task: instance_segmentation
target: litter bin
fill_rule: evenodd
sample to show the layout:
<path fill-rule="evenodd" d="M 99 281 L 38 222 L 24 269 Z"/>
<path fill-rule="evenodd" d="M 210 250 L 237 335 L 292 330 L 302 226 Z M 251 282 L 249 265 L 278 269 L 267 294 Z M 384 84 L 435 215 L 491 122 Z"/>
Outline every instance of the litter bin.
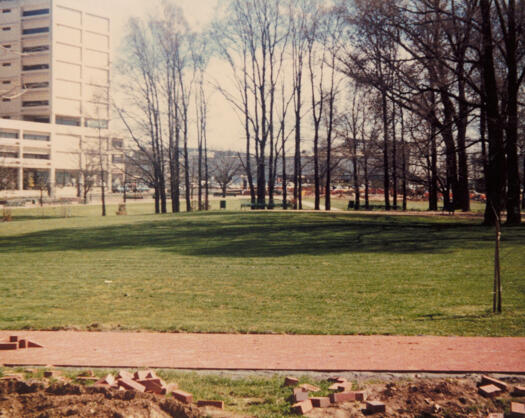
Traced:
<path fill-rule="evenodd" d="M 355 207 L 355 202 L 353 200 L 349 200 L 347 209 L 354 209 Z"/>
<path fill-rule="evenodd" d="M 226 200 L 221 200 L 220 203 L 220 209 L 226 209 Z"/>

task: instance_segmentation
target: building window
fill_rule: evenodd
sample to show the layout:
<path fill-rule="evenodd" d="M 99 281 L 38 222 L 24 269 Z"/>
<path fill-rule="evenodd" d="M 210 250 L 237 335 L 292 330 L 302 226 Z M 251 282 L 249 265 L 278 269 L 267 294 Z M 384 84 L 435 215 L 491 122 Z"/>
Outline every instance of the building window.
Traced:
<path fill-rule="evenodd" d="M 2 98 L 2 101 L 5 102 L 11 102 L 11 99 L 9 98 Z"/>
<path fill-rule="evenodd" d="M 22 52 L 26 53 L 37 52 L 49 51 L 49 46 L 47 45 L 41 45 L 39 46 L 24 47 L 22 51 Z"/>
<path fill-rule="evenodd" d="M 5 67 L 10 67 L 11 65 L 11 63 L 7 62 L 8 63 L 3 63 L 2 66 Z"/>
<path fill-rule="evenodd" d="M 10 44 L 6 44 L 6 45 L 1 46 L 6 49 L 10 49 L 11 47 L 11 45 Z"/>
<path fill-rule="evenodd" d="M 1 84 L 7 85 L 11 84 L 11 81 L 9 80 L 5 80 L 1 82 L 3 83 Z"/>
<path fill-rule="evenodd" d="M 40 28 L 34 28 L 24 29 L 22 33 L 23 33 L 23 35 L 35 34 L 44 33 L 48 33 L 49 31 L 49 27 L 42 27 Z"/>
<path fill-rule="evenodd" d="M 11 27 L 4 27 L 3 26 L 2 31 L 10 31 L 11 29 Z"/>
<path fill-rule="evenodd" d="M 75 126 L 81 126 L 80 118 L 75 118 L 60 116 L 56 116 L 56 124 L 62 125 Z"/>
<path fill-rule="evenodd" d="M 0 152 L 0 157 L 9 158 L 19 158 L 19 156 L 18 152 Z"/>
<path fill-rule="evenodd" d="M 2 12 L 4 14 L 11 13 L 11 9 L 3 9 Z"/>
<path fill-rule="evenodd" d="M 115 149 L 121 149 L 123 146 L 123 141 L 118 139 L 113 139 L 112 142 L 112 147 Z"/>
<path fill-rule="evenodd" d="M 47 82 L 40 82 L 26 83 L 24 86 L 25 88 L 30 89 L 46 88 L 49 87 L 49 82 L 45 81 Z"/>
<path fill-rule="evenodd" d="M 50 121 L 51 120 L 47 117 L 26 115 L 26 116 L 23 117 L 24 122 L 25 121 L 41 123 L 49 123 Z"/>
<path fill-rule="evenodd" d="M 39 9 L 23 11 L 23 16 L 26 17 L 31 16 L 35 16 L 49 14 L 49 8 L 44 8 L 46 9 Z"/>
<path fill-rule="evenodd" d="M 107 129 L 108 127 L 108 121 L 106 120 L 92 119 L 86 119 L 85 122 L 85 127 L 94 128 Z"/>
<path fill-rule="evenodd" d="M 124 162 L 124 156 L 122 155 L 112 155 L 112 163 L 119 164 L 125 163 Z"/>
<path fill-rule="evenodd" d="M 23 107 L 32 107 L 43 106 L 47 106 L 49 105 L 49 101 L 47 100 L 37 100 L 33 101 L 24 101 L 22 104 Z"/>
<path fill-rule="evenodd" d="M 14 132 L 0 131 L 0 138 L 18 139 L 19 138 L 19 134 L 18 132 Z"/>
<path fill-rule="evenodd" d="M 39 64 L 37 65 L 27 65 L 22 67 L 23 71 L 33 71 L 49 69 L 49 64 Z"/>
<path fill-rule="evenodd" d="M 43 141 L 49 142 L 50 140 L 50 135 L 48 134 L 36 134 L 24 133 L 24 137 L 22 137 L 26 140 L 30 140 Z"/>
<path fill-rule="evenodd" d="M 24 159 L 35 159 L 44 160 L 48 160 L 50 159 L 50 155 L 48 154 L 38 154 L 28 153 L 24 153 L 23 156 Z"/>

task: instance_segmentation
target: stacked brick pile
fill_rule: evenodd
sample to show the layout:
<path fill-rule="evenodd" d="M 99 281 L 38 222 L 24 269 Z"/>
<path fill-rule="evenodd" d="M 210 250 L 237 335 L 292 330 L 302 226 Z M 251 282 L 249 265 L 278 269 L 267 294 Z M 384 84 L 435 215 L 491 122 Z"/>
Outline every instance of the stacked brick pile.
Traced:
<path fill-rule="evenodd" d="M 329 397 L 311 397 L 309 392 L 320 392 L 321 388 L 308 384 L 303 384 L 299 385 L 298 379 L 294 377 L 286 377 L 283 385 L 293 387 L 292 402 L 293 400 L 292 412 L 301 415 L 306 414 L 316 408 L 325 408 L 334 405 L 346 402 L 359 402 L 366 403 L 365 408 L 367 414 L 383 413 L 387 410 L 385 404 L 379 401 L 366 399 L 366 393 L 363 391 L 356 391 L 352 390 L 352 383 L 341 377 L 337 377 L 329 379 L 332 384 L 329 388 L 332 392 Z"/>
<path fill-rule="evenodd" d="M 187 404 L 193 403 L 193 396 L 192 394 L 179 389 L 177 383 L 172 383 L 168 384 L 163 380 L 152 370 L 146 370 L 136 371 L 133 375 L 125 370 L 120 370 L 116 377 L 110 374 L 103 378 L 96 381 L 94 386 L 122 390 L 126 390 L 139 392 L 152 393 L 159 395 L 167 395 L 171 394 L 175 399 L 182 403 Z M 200 400 L 196 403 L 198 407 L 205 407 L 209 406 L 224 409 L 224 401 L 208 400 Z"/>
<path fill-rule="evenodd" d="M 478 386 L 478 393 L 483 396 L 489 398 L 496 398 L 506 392 L 510 392 L 510 387 L 507 383 L 489 376 L 483 375 L 480 383 Z M 511 418 L 525 418 L 525 404 L 517 402 L 511 402 L 510 415 Z M 525 386 L 515 386 L 512 392 L 512 396 L 525 396 Z M 493 413 L 490 417 L 495 418 L 503 417 L 504 413 Z"/>
<path fill-rule="evenodd" d="M 0 342 L 0 350 L 14 350 L 32 348 L 41 348 L 43 346 L 26 338 L 20 338 L 17 336 L 11 336 L 6 340 Z"/>

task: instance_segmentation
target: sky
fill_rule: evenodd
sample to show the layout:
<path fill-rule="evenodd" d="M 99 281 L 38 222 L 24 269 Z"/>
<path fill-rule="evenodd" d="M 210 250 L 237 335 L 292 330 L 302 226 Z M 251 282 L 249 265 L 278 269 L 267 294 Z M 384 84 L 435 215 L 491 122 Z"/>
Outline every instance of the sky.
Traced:
<path fill-rule="evenodd" d="M 240 139 L 242 127 L 234 111 L 219 93 L 210 88 L 208 102 L 208 145 L 210 149 L 225 150 L 230 149 L 239 150 L 244 147 L 244 142 Z M 146 17 L 158 10 L 159 0 L 74 0 L 80 3 L 89 2 L 89 8 L 109 17 L 111 21 L 112 55 L 113 62 L 118 58 L 119 49 L 122 44 L 122 39 L 125 33 L 126 24 L 130 17 Z M 182 9 L 188 22 L 193 30 L 199 30 L 212 21 L 215 9 L 219 0 L 171 0 Z M 215 80 L 228 76 L 225 69 L 213 63 L 209 70 Z"/>

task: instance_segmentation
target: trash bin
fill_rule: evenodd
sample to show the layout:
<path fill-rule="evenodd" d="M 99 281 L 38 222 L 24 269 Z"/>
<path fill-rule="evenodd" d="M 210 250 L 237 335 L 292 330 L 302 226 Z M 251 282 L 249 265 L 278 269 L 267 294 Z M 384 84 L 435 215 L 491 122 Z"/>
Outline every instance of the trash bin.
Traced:
<path fill-rule="evenodd" d="M 353 209 L 355 206 L 355 202 L 353 200 L 349 200 L 348 205 L 348 209 Z"/>
<path fill-rule="evenodd" d="M 220 209 L 226 209 L 226 200 L 221 200 L 220 203 Z"/>

